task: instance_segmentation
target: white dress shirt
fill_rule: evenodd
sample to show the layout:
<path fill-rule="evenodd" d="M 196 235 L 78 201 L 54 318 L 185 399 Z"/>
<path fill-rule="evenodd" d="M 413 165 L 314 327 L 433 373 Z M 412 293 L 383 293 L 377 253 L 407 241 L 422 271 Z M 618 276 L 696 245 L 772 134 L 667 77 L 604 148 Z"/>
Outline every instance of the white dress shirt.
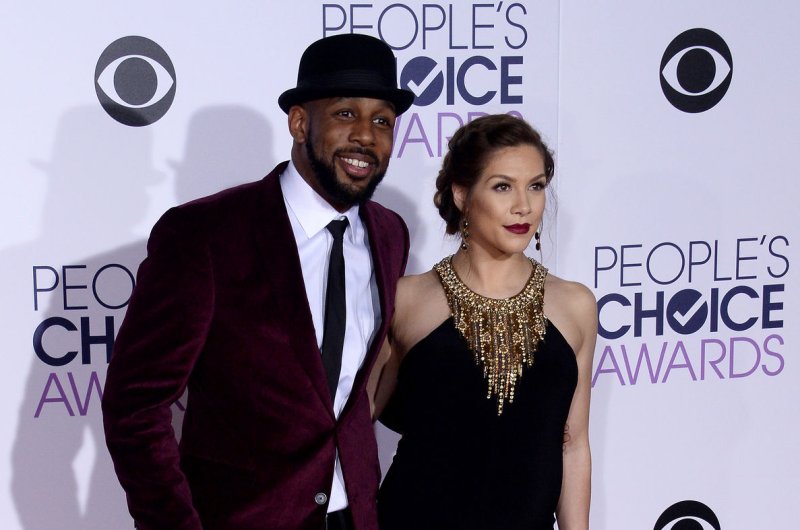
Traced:
<path fill-rule="evenodd" d="M 337 419 L 347 401 L 357 373 L 363 362 L 381 318 L 378 292 L 366 229 L 359 216 L 359 206 L 354 206 L 344 213 L 340 213 L 329 204 L 306 183 L 291 161 L 280 177 L 280 184 L 298 250 L 306 292 L 316 334 L 317 345 L 321 348 L 324 326 L 324 312 L 328 265 L 333 239 L 326 227 L 332 220 L 347 218 L 349 224 L 343 236 L 343 251 L 345 264 L 346 326 L 342 356 L 342 365 L 334 402 L 334 412 Z M 348 506 L 342 472 L 337 451 L 334 475 L 328 507 L 329 512 L 342 509 Z"/>

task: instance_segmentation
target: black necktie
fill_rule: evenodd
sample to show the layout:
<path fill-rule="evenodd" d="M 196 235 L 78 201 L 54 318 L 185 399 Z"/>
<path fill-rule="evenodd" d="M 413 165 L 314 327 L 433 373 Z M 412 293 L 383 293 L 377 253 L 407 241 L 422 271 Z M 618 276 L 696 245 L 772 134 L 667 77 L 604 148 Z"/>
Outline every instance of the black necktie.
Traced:
<path fill-rule="evenodd" d="M 346 321 L 345 270 L 343 251 L 343 236 L 348 224 L 347 219 L 331 221 L 326 227 L 333 237 L 333 244 L 331 249 L 327 280 L 322 347 L 322 359 L 326 374 L 332 401 L 334 400 L 340 374 Z"/>

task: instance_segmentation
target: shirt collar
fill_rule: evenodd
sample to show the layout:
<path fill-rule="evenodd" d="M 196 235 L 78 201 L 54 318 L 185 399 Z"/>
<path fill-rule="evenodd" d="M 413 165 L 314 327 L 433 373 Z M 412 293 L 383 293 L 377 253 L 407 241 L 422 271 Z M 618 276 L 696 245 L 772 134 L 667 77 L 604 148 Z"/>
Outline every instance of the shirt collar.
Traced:
<path fill-rule="evenodd" d="M 345 232 L 345 237 L 354 241 L 361 228 L 361 224 L 359 216 L 359 206 L 355 205 L 343 213 L 339 212 L 307 184 L 290 159 L 285 171 L 280 176 L 281 188 L 287 207 L 291 209 L 307 238 L 311 238 L 326 227 L 332 220 L 337 219 L 347 218 L 351 229 Z"/>

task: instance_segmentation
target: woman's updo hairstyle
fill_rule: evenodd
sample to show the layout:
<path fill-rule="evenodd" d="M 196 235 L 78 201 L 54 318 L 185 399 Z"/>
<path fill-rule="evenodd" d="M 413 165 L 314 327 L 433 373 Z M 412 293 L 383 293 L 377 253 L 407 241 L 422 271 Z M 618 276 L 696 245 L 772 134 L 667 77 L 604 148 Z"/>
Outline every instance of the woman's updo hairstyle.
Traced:
<path fill-rule="evenodd" d="M 551 152 L 542 140 L 540 134 L 522 119 L 506 114 L 495 114 L 481 117 L 459 128 L 448 143 L 448 151 L 444 158 L 436 182 L 436 191 L 434 201 L 440 215 L 446 222 L 446 234 L 458 233 L 463 214 L 456 206 L 453 195 L 452 185 L 458 185 L 470 190 L 478 180 L 492 155 L 500 149 L 522 145 L 531 145 L 539 151 L 544 160 L 544 171 L 548 184 L 554 175 L 554 160 Z"/>

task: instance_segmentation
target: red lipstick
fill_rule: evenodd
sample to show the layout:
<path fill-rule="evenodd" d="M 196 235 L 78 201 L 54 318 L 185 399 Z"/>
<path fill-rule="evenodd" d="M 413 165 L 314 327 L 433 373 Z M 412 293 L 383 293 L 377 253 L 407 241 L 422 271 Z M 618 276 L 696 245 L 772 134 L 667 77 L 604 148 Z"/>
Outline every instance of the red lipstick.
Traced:
<path fill-rule="evenodd" d="M 522 224 L 504 225 L 505 229 L 515 234 L 526 234 L 529 230 L 531 225 L 527 223 Z"/>

